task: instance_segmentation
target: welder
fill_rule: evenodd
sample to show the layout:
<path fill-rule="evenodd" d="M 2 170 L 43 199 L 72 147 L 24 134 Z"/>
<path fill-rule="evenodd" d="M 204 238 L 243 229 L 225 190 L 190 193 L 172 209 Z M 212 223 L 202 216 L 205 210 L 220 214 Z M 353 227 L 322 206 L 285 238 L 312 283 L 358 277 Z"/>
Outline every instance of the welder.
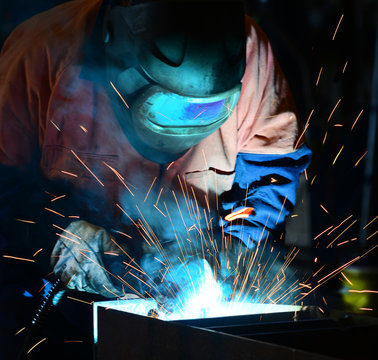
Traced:
<path fill-rule="evenodd" d="M 269 41 L 255 22 L 244 14 L 243 3 L 238 1 L 142 1 L 77 0 L 67 2 L 28 20 L 15 29 L 3 46 L 0 61 L 1 299 L 1 344 L 6 358 L 12 358 L 22 342 L 30 321 L 50 283 L 60 278 L 68 289 L 105 297 L 152 296 L 150 281 L 159 269 L 148 260 L 160 257 L 143 231 L 151 219 L 161 219 L 150 225 L 173 263 L 180 255 L 176 239 L 189 232 L 187 226 L 177 226 L 174 232 L 166 230 L 174 215 L 170 204 L 195 200 L 197 206 L 217 214 L 213 235 L 221 250 L 223 239 L 229 238 L 228 247 L 243 251 L 252 250 L 261 239 L 280 239 L 285 219 L 293 208 L 299 176 L 309 164 L 311 153 L 306 145 L 302 127 L 297 117 L 287 82 L 274 57 Z M 61 345 L 58 356 L 87 351 L 85 334 L 69 332 L 80 327 L 75 312 L 66 311 L 80 303 L 72 296 L 56 323 L 29 356 Z M 220 276 L 225 275 L 224 259 L 219 251 Z"/>

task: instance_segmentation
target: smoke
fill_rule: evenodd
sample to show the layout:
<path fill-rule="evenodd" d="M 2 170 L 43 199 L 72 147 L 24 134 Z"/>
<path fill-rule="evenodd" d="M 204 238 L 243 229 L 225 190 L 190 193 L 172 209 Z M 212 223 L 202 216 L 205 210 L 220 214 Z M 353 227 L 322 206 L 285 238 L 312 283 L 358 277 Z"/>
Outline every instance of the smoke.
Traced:
<path fill-rule="evenodd" d="M 294 272 L 289 269 L 290 258 L 284 258 L 283 254 L 273 250 L 268 239 L 262 240 L 254 249 L 248 249 L 243 243 L 223 234 L 217 226 L 219 218 L 217 213 L 202 207 L 191 197 L 168 190 L 161 192 L 152 189 L 147 198 L 126 192 L 121 202 L 125 215 L 125 222 L 136 231 L 137 241 L 143 242 L 143 254 L 139 264 L 144 274 L 140 279 L 143 280 L 145 295 L 153 298 L 158 302 L 165 313 L 178 317 L 206 317 L 223 312 L 227 314 L 229 302 L 242 304 L 249 303 L 294 303 L 294 293 L 292 285 L 295 281 Z"/>

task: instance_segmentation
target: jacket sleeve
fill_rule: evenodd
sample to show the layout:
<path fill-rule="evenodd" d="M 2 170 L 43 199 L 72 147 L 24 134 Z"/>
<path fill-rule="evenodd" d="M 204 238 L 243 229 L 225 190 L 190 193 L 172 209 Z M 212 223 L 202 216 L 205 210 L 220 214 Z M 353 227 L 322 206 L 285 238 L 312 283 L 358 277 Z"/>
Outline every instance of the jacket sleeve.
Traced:
<path fill-rule="evenodd" d="M 220 222 L 224 232 L 240 239 L 249 247 L 270 235 L 278 236 L 282 232 L 285 218 L 293 209 L 300 175 L 310 163 L 311 155 L 310 149 L 306 146 L 302 124 L 296 115 L 296 110 L 287 81 L 277 62 L 267 37 L 254 21 L 247 17 L 246 22 L 248 35 L 247 40 L 246 70 L 242 82 L 242 92 L 237 108 L 238 130 L 238 151 L 235 169 L 235 176 L 232 189 L 222 195 L 222 218 Z"/>
<path fill-rule="evenodd" d="M 51 219 L 45 208 L 50 201 L 48 193 L 53 193 L 40 173 L 40 153 L 39 148 L 44 135 L 45 121 L 49 103 L 49 95 L 54 84 L 55 71 L 46 45 L 42 47 L 42 34 L 35 34 L 35 43 L 31 43 L 29 25 L 36 21 L 32 19 L 16 28 L 8 38 L 3 46 L 0 57 L 0 231 L 1 245 L 0 252 L 4 255 L 26 258 L 36 262 L 30 264 L 34 267 L 42 263 L 48 264 L 48 248 L 54 245 L 48 242 L 49 236 L 56 238 L 55 231 L 46 225 Z M 1 260 L 7 264 L 15 260 L 11 260 L 2 256 Z M 34 259 L 33 256 L 40 248 L 44 248 Z M 43 270 L 46 274 L 50 268 L 46 265 Z"/>

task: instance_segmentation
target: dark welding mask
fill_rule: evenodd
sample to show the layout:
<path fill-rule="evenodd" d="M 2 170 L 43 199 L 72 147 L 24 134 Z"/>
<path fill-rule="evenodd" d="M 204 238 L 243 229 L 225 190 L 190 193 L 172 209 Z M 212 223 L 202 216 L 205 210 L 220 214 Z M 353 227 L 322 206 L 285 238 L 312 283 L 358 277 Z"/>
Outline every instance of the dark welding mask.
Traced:
<path fill-rule="evenodd" d="M 219 128 L 227 119 L 236 105 L 240 94 L 241 82 L 245 67 L 245 47 L 244 8 L 240 1 L 154 1 L 126 7 L 116 6 L 109 8 L 104 20 L 104 38 L 106 49 L 107 78 L 110 85 L 109 89 L 116 104 L 117 117 L 129 141 L 141 155 L 154 162 L 166 163 L 174 160 Z"/>

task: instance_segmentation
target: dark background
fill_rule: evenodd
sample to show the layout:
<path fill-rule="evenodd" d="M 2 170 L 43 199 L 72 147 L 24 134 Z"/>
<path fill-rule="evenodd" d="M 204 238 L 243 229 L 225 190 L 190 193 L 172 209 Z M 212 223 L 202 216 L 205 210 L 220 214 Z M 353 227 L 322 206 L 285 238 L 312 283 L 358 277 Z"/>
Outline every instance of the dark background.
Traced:
<path fill-rule="evenodd" d="M 313 152 L 313 160 L 307 174 L 307 188 L 310 198 L 310 209 L 307 215 L 311 218 L 310 240 L 297 244 L 302 250 L 304 260 L 313 271 L 320 267 L 312 261 L 315 257 L 319 258 L 318 264 L 325 264 L 331 270 L 364 253 L 376 245 L 378 238 L 378 219 L 361 232 L 363 227 L 378 215 L 377 200 L 377 146 L 368 148 L 368 136 L 376 136 L 369 123 L 377 120 L 374 112 L 372 88 L 373 84 L 374 49 L 376 41 L 378 2 L 374 0 L 246 0 L 246 11 L 260 24 L 270 39 L 275 53 L 290 83 L 298 108 L 298 112 L 304 123 L 314 109 L 307 133 L 307 141 Z M 16 25 L 31 16 L 63 2 L 56 0 L 2 1 L 0 5 L 0 45 Z M 378 291 L 377 276 L 378 249 L 368 254 L 355 264 L 360 278 L 373 279 L 362 286 Z M 340 237 L 332 248 L 326 248 L 332 237 L 322 237 L 312 240 L 331 225 L 336 226 L 350 215 L 354 215 L 340 230 L 344 229 L 356 218 L 356 223 Z M 348 283 L 339 275 L 322 287 L 321 296 L 339 294 Z M 378 294 L 373 294 L 364 306 L 373 308 L 373 312 L 377 313 L 378 303 Z M 370 155 L 373 167 L 370 174 L 365 172 Z M 352 126 L 361 110 L 364 110 L 352 131 Z M 343 149 L 334 166 L 332 163 L 343 145 Z M 328 118 L 339 99 L 341 99 L 330 120 Z M 343 15 L 338 31 L 332 40 L 339 21 Z M 355 166 L 356 162 L 368 150 L 367 155 Z M 340 247 L 335 244 L 352 240 Z M 317 79 L 321 69 L 321 75 L 317 86 Z M 370 186 L 370 196 L 365 195 Z M 326 132 L 327 136 L 323 145 Z"/>

